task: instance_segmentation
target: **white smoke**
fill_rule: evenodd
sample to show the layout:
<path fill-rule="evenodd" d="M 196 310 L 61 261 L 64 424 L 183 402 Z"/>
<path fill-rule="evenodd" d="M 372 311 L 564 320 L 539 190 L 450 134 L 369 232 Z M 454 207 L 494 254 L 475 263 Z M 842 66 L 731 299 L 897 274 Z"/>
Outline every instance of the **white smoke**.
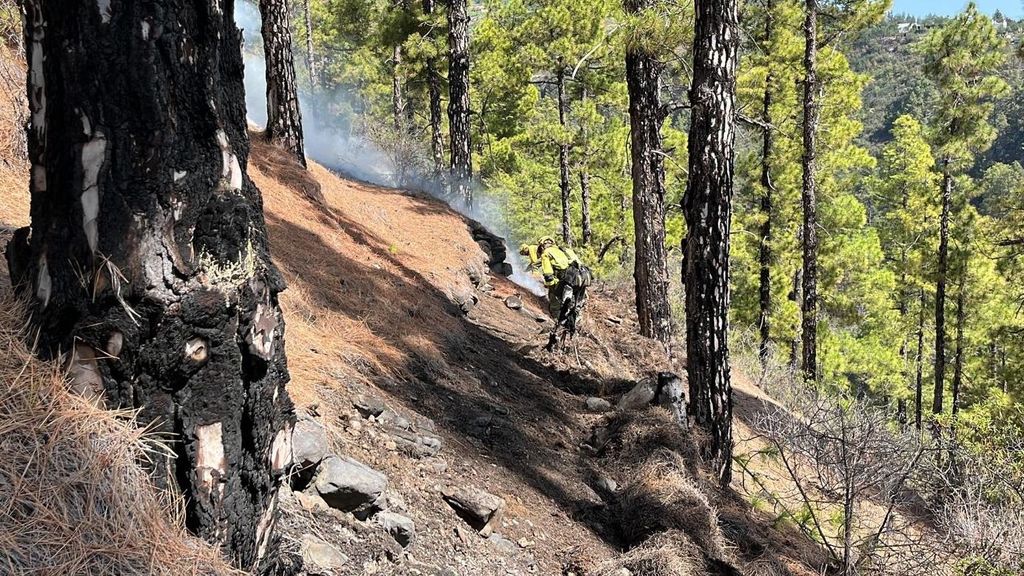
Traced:
<path fill-rule="evenodd" d="M 442 191 L 428 174 L 418 173 L 409 174 L 409 168 L 399 169 L 392 157 L 363 134 L 353 129 L 343 131 L 336 128 L 339 110 L 353 110 L 349 96 L 340 89 L 325 93 L 321 88 L 314 93 L 299 86 L 299 96 L 306 155 L 315 161 L 333 170 L 376 185 L 394 187 L 410 182 L 439 199 L 444 200 Z M 267 120 L 266 95 L 266 69 L 262 50 L 261 21 L 258 8 L 248 0 L 235 5 L 235 24 L 242 30 L 245 46 L 243 53 L 245 66 L 244 79 L 248 122 L 263 128 Z M 477 193 L 472 209 L 461 202 L 448 202 L 453 209 L 483 224 L 492 232 L 505 238 L 507 243 L 507 261 L 513 269 L 511 280 L 534 294 L 543 295 L 545 290 L 541 282 L 526 270 L 523 259 L 518 253 L 518 244 L 514 243 L 502 208 L 485 195 Z"/>

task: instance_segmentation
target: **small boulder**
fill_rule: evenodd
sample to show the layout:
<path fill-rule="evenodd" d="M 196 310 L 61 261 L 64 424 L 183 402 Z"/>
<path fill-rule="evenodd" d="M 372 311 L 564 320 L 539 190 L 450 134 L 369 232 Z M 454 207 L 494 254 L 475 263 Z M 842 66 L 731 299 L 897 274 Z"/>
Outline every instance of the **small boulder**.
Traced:
<path fill-rule="evenodd" d="M 612 409 L 612 404 L 603 398 L 595 397 L 588 397 L 586 400 L 586 406 L 588 411 L 595 412 L 606 412 Z"/>
<path fill-rule="evenodd" d="M 381 512 L 374 517 L 382 528 L 387 532 L 403 547 L 407 547 L 411 544 L 415 537 L 415 524 L 413 520 L 403 515 L 391 512 Z"/>
<path fill-rule="evenodd" d="M 415 458 L 423 458 L 437 455 L 441 450 L 443 444 L 440 438 L 431 435 L 423 434 L 417 434 L 409 430 L 397 429 L 390 429 L 389 433 L 396 445 L 402 452 Z"/>
<path fill-rule="evenodd" d="M 487 537 L 487 542 L 502 552 L 509 555 L 518 553 L 519 549 L 518 545 L 514 542 L 496 533 L 494 533 Z"/>
<path fill-rule="evenodd" d="M 452 298 L 454 302 L 464 314 L 467 314 L 478 304 L 479 300 L 477 296 L 472 292 L 467 291 L 465 292 L 457 293 Z"/>
<path fill-rule="evenodd" d="M 686 389 L 684 387 L 684 382 L 680 377 L 673 373 L 669 372 L 663 372 L 658 374 L 658 390 L 654 401 L 659 405 L 668 409 L 673 415 L 677 423 L 684 427 L 688 426 Z"/>
<path fill-rule="evenodd" d="M 351 458 L 339 456 L 331 456 L 322 461 L 313 482 L 314 489 L 328 505 L 344 512 L 352 512 L 358 519 L 365 519 L 381 509 L 381 497 L 388 483 L 385 475 Z"/>
<path fill-rule="evenodd" d="M 617 404 L 618 410 L 625 411 L 635 410 L 646 406 L 653 402 L 657 394 L 657 387 L 658 383 L 656 378 L 645 378 L 639 382 L 628 392 L 623 395 Z"/>
<path fill-rule="evenodd" d="M 384 402 L 379 398 L 370 394 L 360 394 L 353 399 L 352 403 L 355 408 L 364 418 L 379 417 L 387 408 Z"/>
<path fill-rule="evenodd" d="M 303 561 L 303 570 L 310 576 L 330 576 L 339 573 L 348 562 L 348 557 L 335 547 L 321 539 L 310 534 L 303 534 L 300 541 L 300 550 Z"/>
<path fill-rule="evenodd" d="M 505 305 L 510 309 L 514 310 L 518 310 L 522 308 L 523 304 L 522 299 L 517 295 L 512 295 L 507 297 L 504 301 Z"/>
<path fill-rule="evenodd" d="M 489 536 L 493 531 L 494 527 L 500 523 L 505 507 L 505 501 L 497 496 L 475 488 L 449 487 L 442 489 L 443 499 L 465 520 L 484 537 Z"/>
<path fill-rule="evenodd" d="M 310 418 L 300 418 L 296 423 L 292 433 L 293 460 L 295 471 L 291 481 L 296 489 L 304 489 L 313 477 L 320 462 L 330 454 L 330 448 L 324 427 L 318 422 Z"/>

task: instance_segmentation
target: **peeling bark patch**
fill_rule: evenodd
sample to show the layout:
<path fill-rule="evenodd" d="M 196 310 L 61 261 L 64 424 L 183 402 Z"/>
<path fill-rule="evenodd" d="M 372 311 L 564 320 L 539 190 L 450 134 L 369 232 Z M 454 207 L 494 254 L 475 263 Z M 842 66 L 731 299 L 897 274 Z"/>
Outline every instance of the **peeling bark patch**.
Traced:
<path fill-rule="evenodd" d="M 227 138 L 226 134 L 223 130 L 219 130 L 216 136 L 218 144 L 222 152 L 222 178 L 220 186 L 221 190 L 232 191 L 239 191 L 242 187 L 242 172 L 237 157 L 234 153 Z"/>
<path fill-rule="evenodd" d="M 292 437 L 292 432 L 293 426 L 289 424 L 284 429 L 277 432 L 271 445 L 270 458 L 270 466 L 274 474 L 281 473 L 293 462 Z"/>
<path fill-rule="evenodd" d="M 149 40 L 150 34 L 151 24 L 147 21 L 143 20 L 141 23 L 141 35 L 143 40 Z"/>
<path fill-rule="evenodd" d="M 42 302 L 42 307 L 45 308 L 48 304 L 52 290 L 52 281 L 48 269 L 48 264 L 45 256 L 41 256 L 38 267 L 38 275 L 36 283 L 36 296 L 38 300 Z"/>
<path fill-rule="evenodd" d="M 173 174 L 173 178 L 174 182 L 177 182 L 184 178 L 188 174 L 187 171 L 174 171 Z"/>
<path fill-rule="evenodd" d="M 262 303 L 257 305 L 256 312 L 251 325 L 249 338 L 251 351 L 254 354 L 266 360 L 270 359 L 272 355 L 275 333 L 278 323 L 275 309 Z"/>
<path fill-rule="evenodd" d="M 200 488 L 218 500 L 222 495 L 222 485 L 220 484 L 226 473 L 226 466 L 225 451 L 222 438 L 222 422 L 212 424 L 197 426 L 195 433 L 197 446 L 195 467 Z M 214 483 L 218 483 L 216 494 L 214 494 Z"/>
<path fill-rule="evenodd" d="M 103 397 L 104 391 L 103 379 L 99 370 L 94 349 L 89 345 L 82 343 L 77 343 L 71 358 L 69 369 L 70 388 L 72 392 L 85 398 L 98 407 L 106 407 Z"/>
<path fill-rule="evenodd" d="M 109 23 L 111 19 L 112 15 L 111 2 L 110 0 L 97 0 L 97 5 L 101 19 L 102 23 Z"/>
<path fill-rule="evenodd" d="M 119 331 L 114 330 L 109 337 L 106 346 L 106 352 L 111 356 L 118 357 L 123 347 L 123 334 Z"/>
<path fill-rule="evenodd" d="M 29 95 L 32 127 L 39 142 L 44 142 L 46 128 L 45 124 L 46 102 L 45 82 L 43 65 L 44 59 L 42 44 L 45 36 L 44 31 L 45 23 L 40 8 L 34 6 L 31 10 L 31 51 L 29 75 Z"/>
<path fill-rule="evenodd" d="M 37 192 L 45 192 L 47 187 L 47 181 L 46 170 L 44 166 L 39 164 L 34 164 L 31 171 L 33 188 Z"/>
<path fill-rule="evenodd" d="M 185 348 L 185 356 L 193 362 L 196 363 L 201 363 L 205 362 L 208 356 L 208 346 L 206 341 L 201 338 L 194 338 L 186 343 Z"/>
<path fill-rule="evenodd" d="M 106 138 L 102 132 L 97 131 L 91 140 L 83 145 L 81 155 L 83 175 L 81 201 L 83 213 L 83 228 L 91 251 L 95 252 L 98 241 L 98 230 L 99 196 L 98 177 L 104 161 L 106 149 Z M 83 115 L 83 124 L 88 124 L 88 119 Z"/>
<path fill-rule="evenodd" d="M 256 537 L 257 539 L 257 551 L 256 560 L 257 564 L 264 558 L 273 532 L 273 526 L 277 511 L 277 498 L 278 494 L 276 491 L 271 497 L 257 527 Z"/>

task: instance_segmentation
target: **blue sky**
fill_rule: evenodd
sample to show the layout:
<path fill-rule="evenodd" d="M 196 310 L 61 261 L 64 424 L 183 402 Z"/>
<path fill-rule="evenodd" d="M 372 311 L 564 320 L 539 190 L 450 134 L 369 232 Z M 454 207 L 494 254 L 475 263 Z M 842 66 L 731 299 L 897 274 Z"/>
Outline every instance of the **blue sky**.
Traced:
<path fill-rule="evenodd" d="M 905 13 L 917 16 L 924 16 L 929 14 L 944 15 L 952 15 L 962 10 L 969 0 L 894 0 L 892 13 Z M 1018 19 L 1024 15 L 1024 7 L 1022 7 L 1022 0 L 976 0 L 976 3 L 981 11 L 991 15 L 998 9 L 1011 18 Z"/>

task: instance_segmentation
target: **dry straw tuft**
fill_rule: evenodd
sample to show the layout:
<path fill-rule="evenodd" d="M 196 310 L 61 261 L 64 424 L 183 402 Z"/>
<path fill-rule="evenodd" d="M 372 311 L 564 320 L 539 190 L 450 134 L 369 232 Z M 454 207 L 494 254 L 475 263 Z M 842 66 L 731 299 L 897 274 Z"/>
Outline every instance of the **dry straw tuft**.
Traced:
<path fill-rule="evenodd" d="M 163 449 L 136 426 L 129 414 L 105 411 L 68 392 L 62 373 L 52 364 L 35 359 L 23 343 L 23 310 L 8 292 L 0 289 L 0 454 L 0 573 L 15 575 L 201 575 L 234 573 L 219 557 L 216 549 L 186 534 L 181 525 L 181 510 L 169 496 L 156 490 L 139 464 L 150 450 Z"/>

